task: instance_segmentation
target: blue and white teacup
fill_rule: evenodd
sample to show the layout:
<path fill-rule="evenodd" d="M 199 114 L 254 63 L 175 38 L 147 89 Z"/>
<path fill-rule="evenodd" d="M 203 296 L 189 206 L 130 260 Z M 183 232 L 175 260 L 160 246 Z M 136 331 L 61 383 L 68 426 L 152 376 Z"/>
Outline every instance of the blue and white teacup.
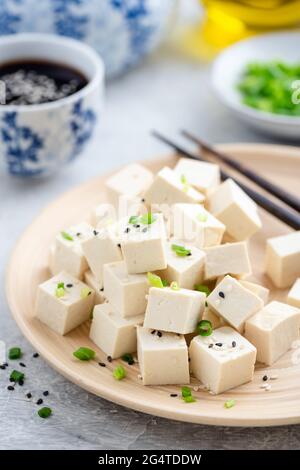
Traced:
<path fill-rule="evenodd" d="M 76 40 L 53 35 L 34 33 L 26 33 L 0 37 L 0 63 L 33 60 L 42 60 L 64 65 L 79 71 L 87 78 L 87 84 L 82 89 L 71 95 L 53 102 L 30 105 L 0 105 L 0 158 L 4 160 L 9 173 L 22 176 L 43 176 L 57 171 L 62 165 L 78 156 L 83 150 L 91 138 L 98 121 L 102 105 L 104 82 L 104 65 L 99 55 L 88 46 Z"/>

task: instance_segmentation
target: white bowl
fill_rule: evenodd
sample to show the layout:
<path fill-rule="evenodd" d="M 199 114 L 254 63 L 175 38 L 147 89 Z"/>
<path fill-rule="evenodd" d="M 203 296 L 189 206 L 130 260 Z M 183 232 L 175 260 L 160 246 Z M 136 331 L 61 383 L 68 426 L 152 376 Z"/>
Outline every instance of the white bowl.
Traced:
<path fill-rule="evenodd" d="M 1 162 L 5 164 L 9 173 L 21 176 L 43 176 L 54 172 L 60 169 L 62 165 L 78 156 L 82 152 L 92 136 L 100 115 L 104 83 L 104 65 L 99 55 L 88 46 L 73 39 L 52 35 L 36 33 L 25 33 L 0 37 L 0 63 L 12 61 L 31 59 L 41 59 L 45 61 L 65 64 L 78 70 L 87 78 L 88 82 L 82 89 L 71 95 L 53 102 L 31 105 L 0 105 L 0 146 Z"/>
<path fill-rule="evenodd" d="M 240 94 L 236 88 L 242 73 L 248 63 L 254 61 L 267 61 L 278 60 L 290 63 L 300 63 L 300 32 L 283 32 L 266 34 L 241 41 L 227 49 L 217 57 L 214 63 L 212 71 L 212 82 L 214 90 L 219 98 L 236 116 L 257 129 L 273 135 L 287 138 L 300 139 L 300 117 L 295 117 L 264 112 L 252 108 L 242 103 Z M 291 98 L 293 91 L 291 90 Z"/>

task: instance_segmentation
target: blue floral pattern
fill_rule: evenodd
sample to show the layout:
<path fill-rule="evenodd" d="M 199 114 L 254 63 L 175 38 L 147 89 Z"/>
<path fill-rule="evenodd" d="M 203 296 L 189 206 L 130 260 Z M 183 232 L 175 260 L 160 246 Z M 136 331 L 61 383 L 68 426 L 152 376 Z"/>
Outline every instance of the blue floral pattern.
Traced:
<path fill-rule="evenodd" d="M 20 32 L 36 31 L 48 33 L 54 33 L 85 41 L 99 52 L 105 62 L 107 75 L 112 76 L 124 71 L 136 63 L 157 44 L 161 36 L 174 0 L 39 0 L 0 0 L 0 34 L 8 34 Z"/>
<path fill-rule="evenodd" d="M 70 125 L 71 130 L 73 137 L 74 144 L 73 145 L 73 151 L 71 155 L 71 159 L 78 155 L 82 150 L 85 144 L 90 138 L 92 135 L 96 121 L 96 116 L 92 109 L 88 108 L 89 109 L 83 109 L 83 101 L 82 99 L 74 104 L 72 111 Z"/>
<path fill-rule="evenodd" d="M 6 150 L 5 152 L 9 171 L 12 174 L 33 175 L 40 174 L 42 170 L 38 166 L 39 158 L 43 149 L 44 143 L 42 138 L 28 126 L 22 126 L 18 125 L 16 112 L 8 112 L 3 115 L 2 122 L 1 133 L 2 141 Z"/>

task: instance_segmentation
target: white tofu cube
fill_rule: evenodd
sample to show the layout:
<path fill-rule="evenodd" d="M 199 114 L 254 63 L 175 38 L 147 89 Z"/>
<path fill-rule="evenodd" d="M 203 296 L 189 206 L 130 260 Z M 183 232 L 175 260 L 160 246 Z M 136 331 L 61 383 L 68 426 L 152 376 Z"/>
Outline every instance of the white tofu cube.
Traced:
<path fill-rule="evenodd" d="M 106 354 L 114 359 L 122 356 L 127 353 L 132 353 L 137 351 L 137 343 L 136 326 L 143 324 L 144 315 L 133 317 L 129 319 L 125 319 L 119 316 L 119 315 L 108 302 L 103 304 L 95 306 L 93 313 L 93 318 L 90 331 L 90 337 L 95 344 Z"/>
<path fill-rule="evenodd" d="M 217 329 L 218 328 L 225 325 L 226 323 L 223 318 L 218 315 L 214 312 L 208 307 L 205 307 L 204 312 L 202 316 L 202 320 L 205 320 L 210 321 L 211 324 L 213 329 Z"/>
<path fill-rule="evenodd" d="M 287 303 L 298 308 L 300 308 L 300 278 L 298 278 L 290 290 L 287 297 Z"/>
<path fill-rule="evenodd" d="M 35 308 L 35 316 L 42 322 L 59 334 L 64 335 L 90 318 L 91 312 L 94 305 L 94 291 L 82 282 L 65 272 L 61 272 L 50 279 L 39 285 L 37 293 Z"/>
<path fill-rule="evenodd" d="M 300 316 L 300 310 L 296 308 L 280 302 L 272 301 L 248 320 L 245 326 L 245 336 L 257 349 L 257 361 L 271 365 L 291 348 L 293 341 L 298 340 L 299 336 Z"/>
<path fill-rule="evenodd" d="M 268 301 L 269 295 L 269 289 L 256 283 L 251 282 L 246 280 L 240 279 L 239 281 L 241 285 L 252 292 L 263 300 L 263 301 L 265 305 Z"/>
<path fill-rule="evenodd" d="M 300 275 L 300 231 L 292 232 L 286 235 L 281 236 L 268 239 L 267 243 L 265 261 L 265 271 L 268 275 L 276 287 L 281 288 L 285 288 L 291 286 Z"/>
<path fill-rule="evenodd" d="M 256 313 L 259 310 L 263 307 L 263 300 L 249 290 L 244 287 L 234 278 L 227 275 L 224 278 L 211 293 L 207 298 L 207 303 L 210 309 L 212 310 L 224 319 L 230 325 L 240 332 L 243 332 L 246 320 Z"/>
<path fill-rule="evenodd" d="M 205 279 L 208 280 L 213 279 L 226 274 L 230 274 L 234 276 L 238 276 L 252 273 L 251 272 L 251 267 L 248 252 L 247 244 L 244 242 L 239 242 L 235 243 L 229 243 L 222 245 L 208 248 L 204 250 L 206 254 L 205 271 Z"/>
<path fill-rule="evenodd" d="M 104 269 L 103 273 L 104 277 L 104 287 L 106 296 L 108 300 L 113 307 L 122 317 L 126 318 L 139 315 L 145 313 L 147 303 L 146 296 L 149 290 L 149 285 L 146 274 L 128 274 L 125 262 L 121 261 L 104 265 Z"/>
<path fill-rule="evenodd" d="M 257 207 L 254 201 L 231 179 L 228 179 L 215 189 L 215 191 L 209 196 L 208 205 L 210 211 L 221 221 L 225 224 L 227 233 L 238 241 L 246 240 L 259 230 L 262 226 L 260 218 L 257 211 Z"/>
<path fill-rule="evenodd" d="M 225 230 L 225 225 L 204 209 L 204 207 L 198 204 L 186 204 L 174 204 L 172 211 L 172 229 L 174 237 L 185 241 L 194 245 L 199 248 L 214 246 L 220 244 Z"/>
<path fill-rule="evenodd" d="M 180 175 L 186 177 L 188 183 L 190 184 L 206 196 L 212 192 L 220 183 L 220 173 L 219 166 L 215 164 L 206 162 L 197 161 L 186 158 L 180 158 L 175 166 L 174 171 Z"/>
<path fill-rule="evenodd" d="M 188 384 L 190 381 L 188 355 L 188 350 L 184 336 L 164 332 L 160 335 L 146 328 L 141 327 L 137 327 L 138 359 L 143 382 L 143 385 L 159 385 L 182 384 Z"/>
<path fill-rule="evenodd" d="M 204 203 L 205 197 L 191 186 L 183 182 L 179 174 L 168 167 L 165 167 L 158 172 L 149 188 L 145 191 L 144 197 L 148 205 L 157 204 L 168 206 L 181 202 L 192 203 Z"/>
<path fill-rule="evenodd" d="M 90 221 L 91 225 L 99 230 L 102 228 L 105 228 L 110 225 L 116 222 L 116 209 L 111 204 L 105 203 L 101 203 L 93 208 L 90 215 Z"/>
<path fill-rule="evenodd" d="M 70 227 L 57 234 L 55 241 L 55 247 L 52 253 L 51 268 L 52 273 L 56 274 L 63 270 L 75 277 L 82 279 L 84 273 L 88 268 L 87 262 L 82 250 L 82 245 L 93 233 L 94 228 L 89 224 L 85 222 Z"/>
<path fill-rule="evenodd" d="M 116 229 L 116 225 L 111 225 L 107 227 L 99 230 L 96 229 L 90 237 L 82 243 L 82 249 L 87 260 L 88 264 L 96 279 L 100 287 L 103 287 L 103 268 L 104 264 L 122 260 L 122 255 L 119 240 L 117 237 Z"/>
<path fill-rule="evenodd" d="M 95 304 L 102 304 L 106 299 L 103 288 L 97 280 L 91 270 L 89 270 L 84 273 L 84 282 L 95 291 Z"/>
<path fill-rule="evenodd" d="M 106 182 L 106 190 L 109 200 L 113 205 L 118 206 L 119 202 L 119 198 L 124 195 L 133 198 L 142 194 L 149 187 L 152 182 L 153 178 L 152 172 L 145 167 L 139 164 L 135 163 L 127 166 L 109 178 Z"/>
<path fill-rule="evenodd" d="M 189 348 L 191 369 L 192 373 L 213 393 L 218 394 L 253 380 L 253 376 L 256 357 L 256 350 L 254 346 L 236 331 L 229 327 L 222 327 L 213 331 L 212 335 L 208 337 L 198 336 L 193 339 Z"/>
<path fill-rule="evenodd" d="M 186 334 L 195 332 L 197 324 L 201 318 L 204 311 L 206 296 L 204 293 L 185 289 L 174 290 L 171 288 L 161 288 L 151 287 L 149 290 L 148 302 L 146 310 L 144 325 L 147 328 L 182 334 Z"/>
<path fill-rule="evenodd" d="M 126 265 L 127 270 L 129 274 L 135 274 L 164 269 L 167 267 L 166 251 L 165 246 L 166 234 L 164 222 L 162 214 L 152 214 L 151 223 L 147 223 L 143 217 L 139 219 L 136 223 L 130 223 L 130 219 L 126 218 L 120 221 L 119 226 L 119 235 L 122 251 Z M 147 214 L 145 216 L 147 220 Z"/>
<path fill-rule="evenodd" d="M 188 289 L 194 289 L 195 284 L 201 283 L 203 279 L 204 273 L 205 253 L 195 247 L 186 245 L 184 242 L 176 240 L 172 240 L 166 243 L 166 248 L 167 268 L 159 271 L 157 273 L 161 278 L 166 280 L 170 283 L 173 281 L 177 282 L 180 287 Z M 180 251 L 173 250 L 172 246 L 181 246 L 190 251 L 190 254 L 186 256 L 179 255 Z"/>

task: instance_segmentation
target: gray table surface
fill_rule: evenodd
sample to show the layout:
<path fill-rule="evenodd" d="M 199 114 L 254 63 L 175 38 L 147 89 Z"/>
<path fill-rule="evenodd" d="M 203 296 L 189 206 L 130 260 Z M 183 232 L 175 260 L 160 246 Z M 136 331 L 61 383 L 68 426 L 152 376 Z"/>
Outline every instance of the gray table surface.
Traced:
<path fill-rule="evenodd" d="M 167 153 L 168 149 L 150 136 L 150 130 L 156 128 L 175 138 L 178 130 L 183 127 L 197 132 L 212 142 L 231 142 L 235 141 L 266 142 L 271 141 L 253 132 L 231 116 L 216 100 L 209 88 L 209 70 L 207 66 L 192 62 L 169 48 L 163 47 L 138 68 L 107 86 L 106 105 L 96 137 L 85 155 L 53 177 L 43 181 L 22 181 L 0 173 L 0 263 L 1 267 L 0 314 L 0 339 L 5 340 L 7 346 L 20 345 L 24 351 L 24 361 L 27 365 L 26 373 L 28 378 L 23 388 L 19 387 L 12 393 L 7 390 L 8 371 L 0 371 L 0 449 L 206 449 L 300 449 L 300 426 L 288 426 L 277 428 L 245 428 L 213 427 L 175 422 L 129 410 L 92 395 L 66 380 L 47 365 L 42 358 L 31 359 L 32 347 L 23 337 L 11 316 L 6 302 L 4 289 L 5 267 L 14 244 L 25 228 L 46 204 L 68 189 L 94 176 L 123 164 Z M 25 399 L 25 392 L 30 389 L 37 398 L 45 388 L 50 391 L 50 396 L 45 400 L 53 409 L 53 416 L 48 420 L 41 420 L 36 414 L 37 405 Z"/>

